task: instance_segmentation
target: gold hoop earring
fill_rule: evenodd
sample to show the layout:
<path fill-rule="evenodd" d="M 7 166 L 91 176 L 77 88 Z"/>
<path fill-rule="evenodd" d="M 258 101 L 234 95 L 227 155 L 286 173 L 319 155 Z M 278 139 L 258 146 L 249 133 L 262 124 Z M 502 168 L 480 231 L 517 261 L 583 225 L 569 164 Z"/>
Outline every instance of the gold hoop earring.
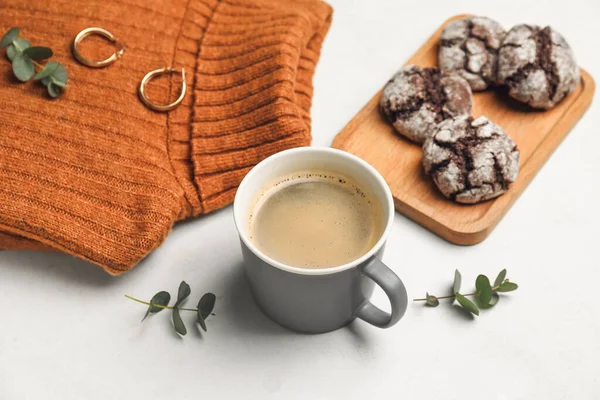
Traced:
<path fill-rule="evenodd" d="M 101 68 L 111 64 L 121 57 L 125 49 L 125 46 L 117 40 L 113 34 L 106 30 L 98 27 L 91 27 L 85 29 L 78 33 L 73 42 L 73 52 L 74 56 L 80 63 L 93 68 Z M 87 60 L 79 51 L 78 46 L 84 38 L 95 33 L 106 38 L 111 42 L 121 47 L 118 50 L 105 60 L 97 61 Z"/>
<path fill-rule="evenodd" d="M 156 111 L 165 112 L 173 109 L 177 107 L 182 101 L 186 93 L 187 87 L 184 68 L 181 69 L 182 83 L 181 93 L 177 99 L 173 102 L 169 104 L 165 105 L 158 105 L 153 103 L 146 97 L 145 92 L 145 87 L 148 82 L 152 79 L 160 75 L 166 74 L 168 73 L 179 72 L 177 69 L 168 67 L 169 68 L 162 68 L 154 70 L 145 75 L 140 84 L 139 89 L 139 95 L 143 103 L 149 108 Z"/>

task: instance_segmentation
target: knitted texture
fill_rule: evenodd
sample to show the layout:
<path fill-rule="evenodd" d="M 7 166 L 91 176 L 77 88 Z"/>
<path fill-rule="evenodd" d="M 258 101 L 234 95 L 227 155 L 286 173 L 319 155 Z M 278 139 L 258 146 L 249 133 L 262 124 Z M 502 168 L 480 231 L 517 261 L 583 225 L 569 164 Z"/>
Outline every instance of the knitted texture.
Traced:
<path fill-rule="evenodd" d="M 10 61 L 0 60 L 0 180 L 0 249 L 60 250 L 97 264 L 113 275 L 129 270 L 162 242 L 176 221 L 213 211 L 230 203 L 242 178 L 257 162 L 281 150 L 310 144 L 310 114 L 313 72 L 331 19 L 332 8 L 318 0 L 113 0 L 39 1 L 1 0 L 0 5 L 0 34 L 15 26 L 21 28 L 21 35 L 33 44 L 51 47 L 56 55 L 52 58 L 64 64 L 69 72 L 69 87 L 61 98 L 52 101 L 38 82 L 20 83 L 12 76 Z M 187 95 L 180 106 L 167 114 L 148 110 L 137 97 L 137 85 L 148 71 L 167 66 L 186 69 Z M 92 25 L 107 29 L 127 46 L 122 59 L 104 69 L 91 69 L 77 63 L 71 53 L 72 40 L 79 31 Z M 181 76 L 159 77 L 147 87 L 150 99 L 165 104 L 179 95 Z M 99 37 L 88 37 L 80 46 L 86 58 L 103 59 L 115 50 L 111 45 Z"/>

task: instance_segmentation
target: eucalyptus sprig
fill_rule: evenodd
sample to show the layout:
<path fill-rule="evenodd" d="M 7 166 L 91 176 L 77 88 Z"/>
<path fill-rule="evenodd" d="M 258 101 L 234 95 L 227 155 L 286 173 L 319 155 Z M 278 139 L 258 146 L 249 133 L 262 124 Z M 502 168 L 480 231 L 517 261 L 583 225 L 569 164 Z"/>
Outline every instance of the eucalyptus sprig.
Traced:
<path fill-rule="evenodd" d="M 149 302 L 144 301 L 125 294 L 127 298 L 142 304 L 148 305 L 148 308 L 142 320 L 143 321 L 151 314 L 157 313 L 165 309 L 172 310 L 172 316 L 173 326 L 177 333 L 184 336 L 188 333 L 179 311 L 187 311 L 196 313 L 196 321 L 205 332 L 207 331 L 206 318 L 210 315 L 214 315 L 212 311 L 214 307 L 216 299 L 215 295 L 211 293 L 206 293 L 200 298 L 196 309 L 182 308 L 181 306 L 191 293 L 190 286 L 183 280 L 179 286 L 177 298 L 175 303 L 172 307 L 168 305 L 171 299 L 171 295 L 165 291 L 161 291 L 155 294 Z"/>
<path fill-rule="evenodd" d="M 476 291 L 471 293 L 463 294 L 459 293 L 461 285 L 462 279 L 460 272 L 456 269 L 452 290 L 454 294 L 443 296 L 435 296 L 427 293 L 425 298 L 414 299 L 413 301 L 424 301 L 426 306 L 437 307 L 440 299 L 449 299 L 456 300 L 462 308 L 475 315 L 479 315 L 480 309 L 487 309 L 492 307 L 497 304 L 500 298 L 497 292 L 510 292 L 517 289 L 518 285 L 506 279 L 506 268 L 499 273 L 494 282 L 494 286 L 492 286 L 487 276 L 483 275 L 478 276 L 475 283 Z M 469 296 L 474 296 L 475 302 L 468 299 Z"/>
<path fill-rule="evenodd" d="M 50 48 L 39 46 L 31 46 L 30 42 L 25 39 L 18 37 L 20 32 L 19 28 L 11 28 L 2 38 L 0 44 L 1 48 L 6 48 L 6 53 L 8 58 L 12 63 L 13 72 L 16 78 L 23 82 L 29 81 L 32 77 L 37 81 L 39 80 L 47 89 L 50 96 L 55 98 L 61 95 L 64 88 L 68 87 L 67 83 L 68 75 L 66 68 L 61 64 L 55 61 L 51 61 L 44 65 L 37 62 L 48 59 L 53 56 L 53 52 Z M 39 71 L 36 73 L 36 66 Z"/>

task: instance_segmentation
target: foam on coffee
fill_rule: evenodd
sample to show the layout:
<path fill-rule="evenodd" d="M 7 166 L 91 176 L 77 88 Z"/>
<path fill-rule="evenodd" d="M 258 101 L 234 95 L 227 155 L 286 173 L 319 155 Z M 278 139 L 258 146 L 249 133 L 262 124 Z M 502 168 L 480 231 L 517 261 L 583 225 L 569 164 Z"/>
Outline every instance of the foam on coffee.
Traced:
<path fill-rule="evenodd" d="M 366 193 L 357 185 L 347 178 L 326 173 L 314 172 L 304 172 L 284 177 L 268 187 L 260 194 L 249 214 L 249 228 L 251 241 L 264 253 L 274 259 L 285 264 L 302 268 L 327 268 L 341 265 L 354 260 L 368 252 L 381 237 L 384 227 L 383 209 L 378 200 Z"/>

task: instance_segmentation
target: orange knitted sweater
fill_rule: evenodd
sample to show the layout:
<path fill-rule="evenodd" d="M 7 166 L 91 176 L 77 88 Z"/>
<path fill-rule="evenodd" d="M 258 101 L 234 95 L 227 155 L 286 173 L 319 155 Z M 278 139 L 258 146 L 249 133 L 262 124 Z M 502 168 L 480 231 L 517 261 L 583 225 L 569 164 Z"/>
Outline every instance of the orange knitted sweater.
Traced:
<path fill-rule="evenodd" d="M 68 67 L 70 88 L 57 100 L 51 100 L 38 82 L 20 83 L 12 76 L 10 61 L 0 58 L 0 249 L 56 249 L 98 264 L 114 275 L 127 271 L 161 243 L 176 221 L 212 211 L 230 203 L 243 176 L 260 160 L 283 149 L 310 144 L 311 80 L 323 40 L 330 23 L 332 8 L 318 0 L 41 0 L 35 1 L 3 0 L 0 4 L 0 36 L 12 26 L 21 27 L 21 35 L 35 45 L 49 46 L 55 51 L 54 59 Z M 149 111 L 138 99 L 136 88 L 147 71 L 168 66 L 186 69 L 188 92 L 181 106 L 166 114 Z M 72 40 L 79 31 L 92 25 L 107 29 L 127 46 L 122 59 L 104 69 L 91 69 L 77 63 L 71 53 Z M 149 89 L 150 98 L 163 103 L 178 96 L 179 76 L 156 78 Z M 114 51 L 104 40 L 90 36 L 81 46 L 86 57 L 102 59 Z"/>

